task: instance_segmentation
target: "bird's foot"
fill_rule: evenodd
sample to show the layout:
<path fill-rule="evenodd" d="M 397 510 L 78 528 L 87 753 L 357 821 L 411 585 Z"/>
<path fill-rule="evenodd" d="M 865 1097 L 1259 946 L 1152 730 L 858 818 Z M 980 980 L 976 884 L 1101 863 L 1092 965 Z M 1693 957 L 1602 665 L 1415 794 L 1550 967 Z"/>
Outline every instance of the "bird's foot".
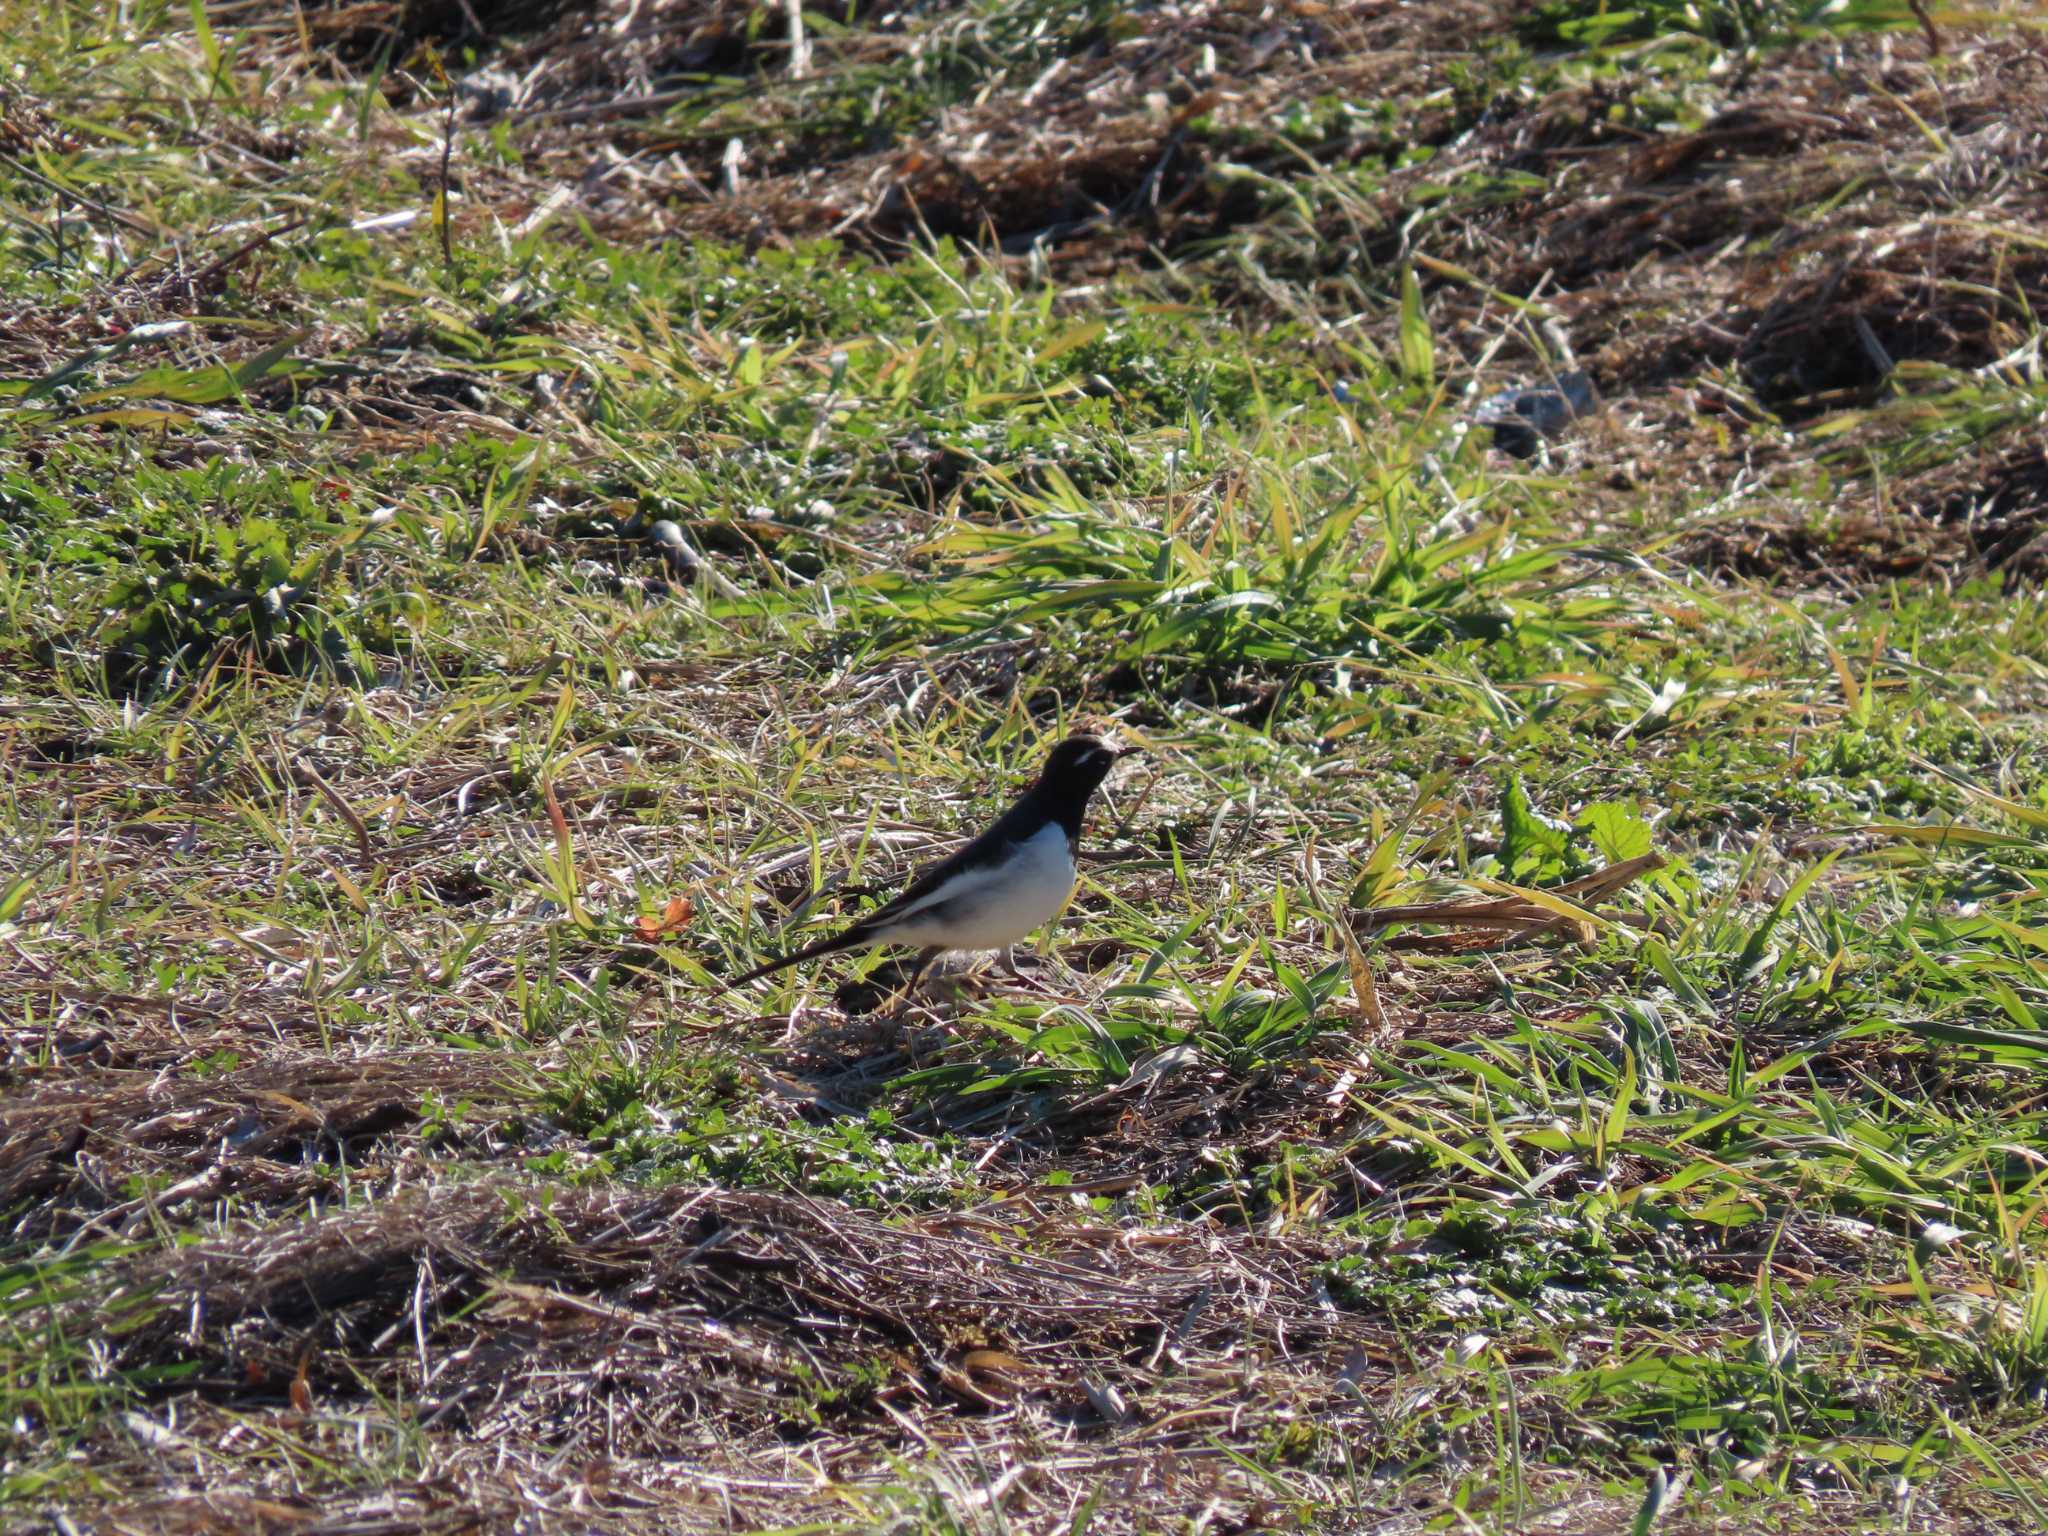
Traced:
<path fill-rule="evenodd" d="M 1013 948 L 999 952 L 995 968 L 1017 988 L 1029 992 L 1047 992 L 1053 990 L 1049 981 L 1050 968 L 1044 960 L 1034 957 L 1024 964 Z"/>

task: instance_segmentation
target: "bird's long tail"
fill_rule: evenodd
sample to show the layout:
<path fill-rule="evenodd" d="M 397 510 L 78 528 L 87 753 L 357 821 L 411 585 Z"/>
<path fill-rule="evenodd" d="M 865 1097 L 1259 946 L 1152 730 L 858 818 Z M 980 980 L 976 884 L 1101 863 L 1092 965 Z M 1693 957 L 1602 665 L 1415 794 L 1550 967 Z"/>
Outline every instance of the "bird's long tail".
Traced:
<path fill-rule="evenodd" d="M 808 959 L 859 946 L 869 940 L 868 932 L 864 926 L 858 926 L 767 962 L 729 981 L 727 987 L 737 987 Z"/>

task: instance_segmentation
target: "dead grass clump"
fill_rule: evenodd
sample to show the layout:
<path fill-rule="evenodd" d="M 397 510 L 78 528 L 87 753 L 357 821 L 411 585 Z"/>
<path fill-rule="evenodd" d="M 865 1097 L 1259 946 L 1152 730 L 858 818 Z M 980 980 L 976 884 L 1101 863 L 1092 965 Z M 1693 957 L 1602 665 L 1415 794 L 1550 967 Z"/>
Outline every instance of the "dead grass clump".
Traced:
<path fill-rule="evenodd" d="M 282 1488 L 261 1497 L 231 1486 L 143 1499 L 107 1511 L 103 1529 L 142 1536 L 443 1536 L 467 1536 L 480 1531 L 575 1531 L 593 1536 L 631 1528 L 584 1504 L 577 1525 L 541 1524 L 546 1506 L 536 1489 L 522 1500 L 523 1489 L 477 1483 L 457 1494 L 453 1488 L 378 1488 L 373 1491 L 325 1490 L 316 1500 Z M 170 1438 L 189 1442 L 198 1431 L 232 1436 L 235 1427 L 224 1422 L 180 1426 L 187 1432 Z"/>
<path fill-rule="evenodd" d="M 1732 108 L 1697 131 L 1638 144 L 1612 141 L 1567 169 L 1544 197 L 1545 215 L 1528 244 L 1515 254 L 1517 273 L 1529 285 L 1544 271 L 1566 292 L 1607 281 L 1645 261 L 1696 259 L 1735 239 L 1775 234 L 1794 210 L 1838 193 L 1878 165 L 1882 153 L 1870 146 L 1873 130 L 1847 115 L 1747 105 Z"/>
<path fill-rule="evenodd" d="M 1009 249 L 1026 249 L 1038 242 L 1076 238 L 1097 223 L 1138 211 L 1131 198 L 1151 170 L 1165 171 L 1171 154 L 1155 135 L 1141 132 L 1120 142 L 1109 136 L 1072 155 L 1046 156 L 1006 165 L 969 164 L 912 150 L 896 163 L 860 224 L 863 235 L 885 242 L 907 241 L 921 232 L 970 240 L 992 235 L 995 243 Z M 1186 179 L 1178 175 L 1162 185 L 1167 194 L 1178 193 Z"/>
<path fill-rule="evenodd" d="M 250 0 L 244 5 L 215 6 L 214 15 L 257 10 L 276 13 L 246 25 L 241 34 L 276 68 L 359 73 L 378 69 L 381 93 L 400 109 L 424 104 L 440 78 L 435 61 L 452 76 L 463 117 L 473 122 L 544 112 L 560 123 L 621 118 L 710 92 L 717 77 L 743 74 L 778 63 L 788 51 L 782 16 L 745 0 L 364 0 L 326 0 L 322 5 L 278 6 L 271 0 Z M 845 22 L 847 7 L 828 5 L 806 9 L 836 24 Z"/>
<path fill-rule="evenodd" d="M 649 117 L 686 104 L 699 86 L 664 88 L 660 70 L 639 63 L 630 82 L 617 79 L 617 61 L 633 54 L 607 44 L 602 64 L 578 65 L 579 46 L 552 49 L 548 63 L 521 83 L 513 102 L 536 103 L 552 92 L 531 145 L 541 161 L 567 174 L 598 156 L 632 158 L 591 190 L 614 216 L 752 244 L 832 234 L 889 248 L 929 232 L 1021 251 L 1037 245 L 1063 246 L 1084 263 L 1204 236 L 1258 211 L 1230 180 L 1213 178 L 1215 132 L 1330 92 L 1364 97 L 1417 87 L 1431 59 L 1450 58 L 1443 6 L 1424 19 L 1406 10 L 1301 8 L 1291 13 L 1229 0 L 1145 8 L 1053 38 L 985 35 L 1007 19 L 968 12 L 886 16 L 843 35 L 815 39 L 815 72 L 750 97 L 745 121 L 706 120 L 672 128 Z M 937 112 L 916 128 L 884 104 L 906 58 L 928 96 L 912 113 Z M 786 67 L 787 45 L 777 28 L 763 28 L 731 70 Z M 1255 155 L 1283 174 L 1299 169 L 1298 158 L 1276 150 Z M 1332 150 L 1341 159 L 1368 148 L 1365 139 Z M 1461 7 L 1468 19 L 1493 11 L 1477 3 Z"/>
<path fill-rule="evenodd" d="M 76 140 L 40 103 L 17 90 L 0 87 L 0 153 L 31 155 L 67 151 L 75 147 Z"/>
<path fill-rule="evenodd" d="M 1682 541 L 1674 552 L 1684 563 L 1716 576 L 1783 586 L 1853 589 L 1896 579 L 1920 577 L 1937 570 L 1955 571 L 1963 553 L 1955 542 L 1918 523 L 1857 513 L 1823 525 L 1792 515 L 1746 518 L 1710 527 Z"/>
<path fill-rule="evenodd" d="M 183 1420 L 214 1407 L 246 1413 L 340 1413 L 400 1393 L 421 1421 L 491 1457 L 506 1449 L 556 1466 L 598 1456 L 624 1476 L 677 1457 L 701 1467 L 783 1467 L 793 1444 L 847 1481 L 885 1472 L 889 1445 L 988 1450 L 1005 1463 L 1027 1459 L 1037 1500 L 1063 1501 L 1060 1446 L 1098 1445 L 1082 1470 L 1099 1477 L 1102 1451 L 1121 1444 L 1162 1513 L 1188 1496 L 1168 1468 L 1206 1462 L 1225 1502 L 1247 1503 L 1220 1473 L 1246 1398 L 1316 1403 L 1337 1422 L 1347 1414 L 1334 1377 L 1382 1374 L 1384 1354 L 1361 1323 L 1333 1308 L 1319 1286 L 1320 1247 L 1188 1229 L 1124 1231 L 1015 1201 L 981 1213 L 890 1219 L 808 1199 L 707 1189 L 551 1190 L 503 1181 L 410 1194 L 281 1229 L 214 1238 L 133 1261 L 107 1307 L 143 1318 L 112 1342 L 123 1368 L 196 1363 Z"/>
<path fill-rule="evenodd" d="M 1582 347 L 1601 349 L 1602 372 L 1625 382 L 1660 382 L 1707 364 L 1737 362 L 1763 402 L 1797 417 L 1849 398 L 1866 398 L 1895 362 L 1916 358 L 1975 367 L 2002 353 L 2006 334 L 2044 295 L 2045 266 L 2017 232 L 2038 226 L 2043 208 L 2036 169 L 2048 144 L 2048 113 L 2037 83 L 2048 70 L 2048 40 L 2008 32 L 1972 40 L 1938 69 L 1901 63 L 1884 39 L 1796 50 L 1757 73 L 1750 90 L 1769 99 L 1737 102 L 1697 131 L 1583 155 L 1543 193 L 1523 259 L 1502 280 L 1507 291 L 1524 291 L 1547 272 Z M 1655 301 L 1663 322 L 1627 335 L 1623 321 Z"/>
<path fill-rule="evenodd" d="M 2034 435 L 1997 452 L 1987 452 L 1952 463 L 1892 491 L 1897 504 L 1961 542 L 1985 568 L 2006 571 L 2029 582 L 2048 579 L 2048 445 Z"/>
<path fill-rule="evenodd" d="M 893 182 L 879 200 L 870 197 L 870 229 L 890 238 L 893 203 L 940 204 L 961 234 L 993 233 L 1006 251 L 1086 236 L 1120 248 L 1142 238 L 1164 246 L 1215 238 L 1266 210 L 1240 174 L 1218 174 L 1227 158 L 1237 170 L 1286 179 L 1304 168 L 1300 149 L 1258 142 L 1258 126 L 1292 104 L 1327 98 L 1360 101 L 1427 90 L 1454 56 L 1458 21 L 1473 26 L 1493 13 L 1489 5 L 1434 6 L 1427 19 L 1403 8 L 1298 8 L 1290 14 L 1244 4 L 1166 6 L 1143 14 L 1119 40 L 1057 62 L 1036 79 L 992 96 L 946 122 L 952 162 L 979 189 L 967 204 L 948 198 L 929 158 Z M 1335 138 L 1317 151 L 1324 164 L 1345 165 L 1390 148 L 1380 132 L 1363 128 Z M 1429 129 L 1415 124 L 1409 142 L 1431 142 Z"/>
<path fill-rule="evenodd" d="M 1746 326 L 1736 362 L 1759 400 L 1793 421 L 1873 399 L 1900 361 L 1935 361 L 1955 368 L 1979 368 L 2020 345 L 2048 298 L 2048 262 L 2034 246 L 2015 243 L 2012 233 L 1944 221 L 1919 225 L 1875 242 L 1861 232 L 1843 234 L 1841 244 L 1853 246 L 1818 275 L 1784 285 Z M 1819 243 L 1802 252 L 1802 265 L 1825 260 L 1825 246 Z"/>
<path fill-rule="evenodd" d="M 613 0 L 590 0 L 574 6 L 557 5 L 551 23 L 505 45 L 464 82 L 474 116 L 491 117 L 541 111 L 558 123 L 611 119 L 651 110 L 709 89 L 708 76 L 738 76 L 774 66 L 786 53 L 786 34 L 779 16 L 770 22 L 761 7 L 738 0 L 659 0 L 636 4 Z"/>
<path fill-rule="evenodd" d="M 1324 244 L 1356 243 L 1365 216 L 1364 255 L 1381 266 L 1417 252 L 1454 263 L 1479 282 L 1439 282 L 1430 309 L 1438 328 L 1490 340 L 1501 329 L 1484 291 L 1540 295 L 1600 377 L 1622 394 L 1737 364 L 1763 404 L 1795 420 L 1847 400 L 1868 399 L 1896 362 L 1916 359 L 1979 367 L 2015 344 L 2048 294 L 2048 270 L 2030 236 L 2048 210 L 2037 170 L 2048 150 L 2048 38 L 1995 25 L 1978 34 L 1955 33 L 1938 61 L 1896 36 L 1821 39 L 1759 58 L 1716 93 L 1719 105 L 1698 127 L 1674 128 L 1603 80 L 1496 107 L 1427 161 L 1392 174 L 1366 201 L 1336 205 L 1347 224 L 1319 228 Z M 1425 190 L 1429 200 L 1410 224 L 1408 210 Z"/>
<path fill-rule="evenodd" d="M 1731 137 L 1725 120 L 1631 157 L 1627 185 L 1609 203 L 1618 218 L 1595 239 L 1590 224 L 1576 234 L 1583 256 L 1606 249 L 1610 271 L 1638 260 L 1683 262 L 1697 284 L 1683 353 L 1707 362 L 1734 361 L 1758 399 L 1790 421 L 1872 396 L 1898 361 L 1931 360 L 1955 367 L 1980 367 L 2013 346 L 2048 293 L 2048 265 L 2022 235 L 2045 213 L 2036 169 L 2048 145 L 2048 119 L 2038 87 L 2013 94 L 2016 83 L 2048 73 L 2048 43 L 2033 37 L 2002 37 L 1950 62 L 1948 73 L 1883 65 L 1884 50 L 1864 42 L 1859 66 L 1827 79 L 1790 70 L 1812 93 L 1812 110 L 1744 109 L 1742 137 Z M 1620 377 L 1670 377 L 1668 362 L 1646 343 L 1610 361 Z M 1573 269 L 1573 225 L 1562 225 L 1533 258 Z"/>
<path fill-rule="evenodd" d="M 247 27 L 252 35 L 266 35 L 274 53 L 290 54 L 305 46 L 348 68 L 363 68 L 385 62 L 408 67 L 421 47 L 486 46 L 498 38 L 558 26 L 568 18 L 588 15 L 595 7 L 594 0 L 315 0 L 311 3 L 281 4 L 276 0 L 235 0 L 210 6 L 215 25 Z"/>
<path fill-rule="evenodd" d="M 345 1179 L 374 1182 L 387 1178 L 404 1158 L 433 1095 L 446 1102 L 503 1100 L 507 1090 L 503 1062 L 484 1053 L 414 1052 L 361 1056 L 310 1055 L 275 1050 L 245 1068 L 224 1050 L 213 1069 L 175 1074 L 105 1068 L 77 1078 L 42 1081 L 25 1093 L 17 1086 L 0 1105 L 0 1207 L 30 1210 L 15 1228 L 17 1236 L 53 1236 L 88 1227 L 102 1236 L 133 1237 L 179 1205 L 229 1199 L 276 1208 L 337 1192 Z"/>
<path fill-rule="evenodd" d="M 1997 572 L 2013 582 L 2034 583 L 2048 576 L 2048 457 L 2039 440 L 2038 405 L 2029 414 L 2024 393 L 2006 398 L 1984 383 L 1996 406 L 1971 408 L 1981 385 L 1972 383 L 1959 400 L 1935 395 L 1897 399 L 1866 414 L 1841 418 L 1830 456 L 1844 470 L 1832 516 L 1818 516 L 1796 498 L 1785 507 L 1712 524 L 1679 540 L 1674 552 L 1684 561 L 1709 572 L 1794 586 L 1828 586 L 1847 591 L 1901 578 L 1957 583 Z M 1917 450 L 1900 455 L 1900 434 L 1935 428 Z M 1781 455 L 1763 474 L 1790 474 L 1795 463 Z M 1858 473 L 1868 465 L 1902 459 L 1880 472 Z"/>

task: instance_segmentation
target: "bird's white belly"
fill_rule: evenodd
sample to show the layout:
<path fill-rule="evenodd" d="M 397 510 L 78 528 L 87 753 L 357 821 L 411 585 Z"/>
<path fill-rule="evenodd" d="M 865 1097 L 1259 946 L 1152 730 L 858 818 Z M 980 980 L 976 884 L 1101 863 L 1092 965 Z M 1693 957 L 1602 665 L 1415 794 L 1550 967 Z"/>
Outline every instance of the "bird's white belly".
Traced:
<path fill-rule="evenodd" d="M 972 951 L 1003 948 L 1024 938 L 1055 916 L 1070 897 L 1077 876 L 1066 833 L 1053 823 L 1024 843 L 1011 845 L 1011 858 L 1000 865 L 968 871 L 877 936 L 878 941 Z"/>

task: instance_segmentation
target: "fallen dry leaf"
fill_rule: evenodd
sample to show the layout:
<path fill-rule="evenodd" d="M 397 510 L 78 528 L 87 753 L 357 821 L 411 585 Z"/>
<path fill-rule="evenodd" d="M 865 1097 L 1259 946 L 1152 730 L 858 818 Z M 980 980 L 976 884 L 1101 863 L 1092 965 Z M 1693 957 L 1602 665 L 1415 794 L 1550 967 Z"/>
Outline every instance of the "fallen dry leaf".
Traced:
<path fill-rule="evenodd" d="M 687 897 L 670 897 L 659 917 L 644 913 L 635 919 L 633 926 L 634 935 L 641 943 L 654 944 L 665 936 L 679 932 L 687 925 L 694 912 L 694 905 Z"/>

